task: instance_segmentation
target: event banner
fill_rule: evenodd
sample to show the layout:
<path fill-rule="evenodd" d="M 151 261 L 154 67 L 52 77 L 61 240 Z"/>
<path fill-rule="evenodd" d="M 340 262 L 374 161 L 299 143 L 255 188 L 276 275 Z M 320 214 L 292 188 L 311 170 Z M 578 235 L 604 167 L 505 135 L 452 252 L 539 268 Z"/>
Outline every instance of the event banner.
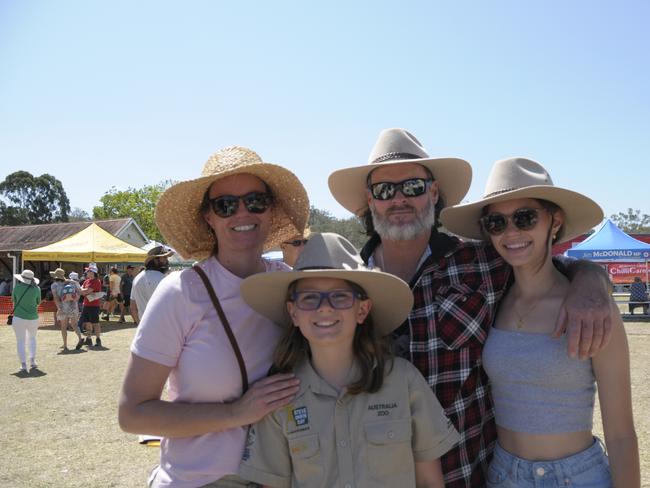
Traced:
<path fill-rule="evenodd" d="M 645 263 L 607 263 L 607 269 L 613 283 L 618 284 L 625 284 L 632 283 L 636 276 L 640 277 L 645 282 L 648 276 L 646 272 L 650 273 L 650 267 L 646 268 L 647 264 Z"/>
<path fill-rule="evenodd" d="M 636 260 L 641 261 L 646 260 L 650 260 L 650 251 L 646 250 L 626 249 L 594 250 L 588 250 L 570 249 L 566 252 L 568 256 L 584 259 L 594 260 L 631 261 Z"/>

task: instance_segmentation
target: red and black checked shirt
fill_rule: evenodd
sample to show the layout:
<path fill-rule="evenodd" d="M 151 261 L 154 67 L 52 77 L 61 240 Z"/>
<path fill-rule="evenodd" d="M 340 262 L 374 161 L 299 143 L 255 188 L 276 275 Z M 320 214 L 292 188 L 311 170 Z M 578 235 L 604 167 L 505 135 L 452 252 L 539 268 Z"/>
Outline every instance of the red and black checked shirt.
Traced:
<path fill-rule="evenodd" d="M 429 244 L 431 253 L 420 267 L 411 284 L 415 302 L 407 321 L 395 332 L 396 353 L 410 360 L 422 373 L 461 436 L 461 442 L 441 458 L 446 488 L 476 488 L 485 486 L 485 476 L 496 438 L 492 404 L 488 389 L 488 379 L 482 367 L 481 353 L 499 301 L 510 278 L 510 269 L 492 247 L 479 243 L 463 243 L 456 239 L 433 229 Z M 366 262 L 381 241 L 375 234 L 360 253 Z M 400 354 L 400 343 L 404 348 Z"/>

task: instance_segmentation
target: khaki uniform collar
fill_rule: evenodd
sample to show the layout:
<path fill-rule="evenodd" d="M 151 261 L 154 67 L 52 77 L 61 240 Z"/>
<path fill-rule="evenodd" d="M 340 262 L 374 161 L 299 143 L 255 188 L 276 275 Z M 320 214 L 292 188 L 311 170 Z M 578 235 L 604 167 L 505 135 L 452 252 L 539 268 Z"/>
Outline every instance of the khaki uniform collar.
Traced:
<path fill-rule="evenodd" d="M 304 395 L 307 391 L 311 391 L 312 393 L 343 399 L 348 397 L 346 388 L 339 392 L 322 378 L 314 369 L 309 360 L 304 360 L 295 370 L 295 374 L 300 380 L 300 389 L 296 397 L 298 398 Z M 355 367 L 355 373 L 358 368 Z"/>

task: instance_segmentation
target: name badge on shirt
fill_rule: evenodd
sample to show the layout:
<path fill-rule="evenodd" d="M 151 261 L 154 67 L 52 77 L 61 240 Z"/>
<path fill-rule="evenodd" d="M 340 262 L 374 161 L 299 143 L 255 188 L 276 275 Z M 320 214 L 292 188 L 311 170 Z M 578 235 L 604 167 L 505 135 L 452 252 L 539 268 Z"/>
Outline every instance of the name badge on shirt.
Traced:
<path fill-rule="evenodd" d="M 300 407 L 292 410 L 292 416 L 296 426 L 300 426 L 307 425 L 309 421 L 307 407 Z"/>

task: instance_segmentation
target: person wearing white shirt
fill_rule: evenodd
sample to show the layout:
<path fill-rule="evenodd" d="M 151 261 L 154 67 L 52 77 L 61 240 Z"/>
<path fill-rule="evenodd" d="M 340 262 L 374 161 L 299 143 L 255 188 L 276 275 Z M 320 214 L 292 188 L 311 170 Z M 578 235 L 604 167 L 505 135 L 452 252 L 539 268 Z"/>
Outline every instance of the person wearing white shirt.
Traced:
<path fill-rule="evenodd" d="M 145 269 L 134 278 L 131 293 L 131 314 L 135 322 L 139 322 L 154 291 L 165 276 L 169 268 L 168 257 L 173 255 L 173 251 L 162 245 L 155 247 L 148 251 L 145 261 Z"/>

